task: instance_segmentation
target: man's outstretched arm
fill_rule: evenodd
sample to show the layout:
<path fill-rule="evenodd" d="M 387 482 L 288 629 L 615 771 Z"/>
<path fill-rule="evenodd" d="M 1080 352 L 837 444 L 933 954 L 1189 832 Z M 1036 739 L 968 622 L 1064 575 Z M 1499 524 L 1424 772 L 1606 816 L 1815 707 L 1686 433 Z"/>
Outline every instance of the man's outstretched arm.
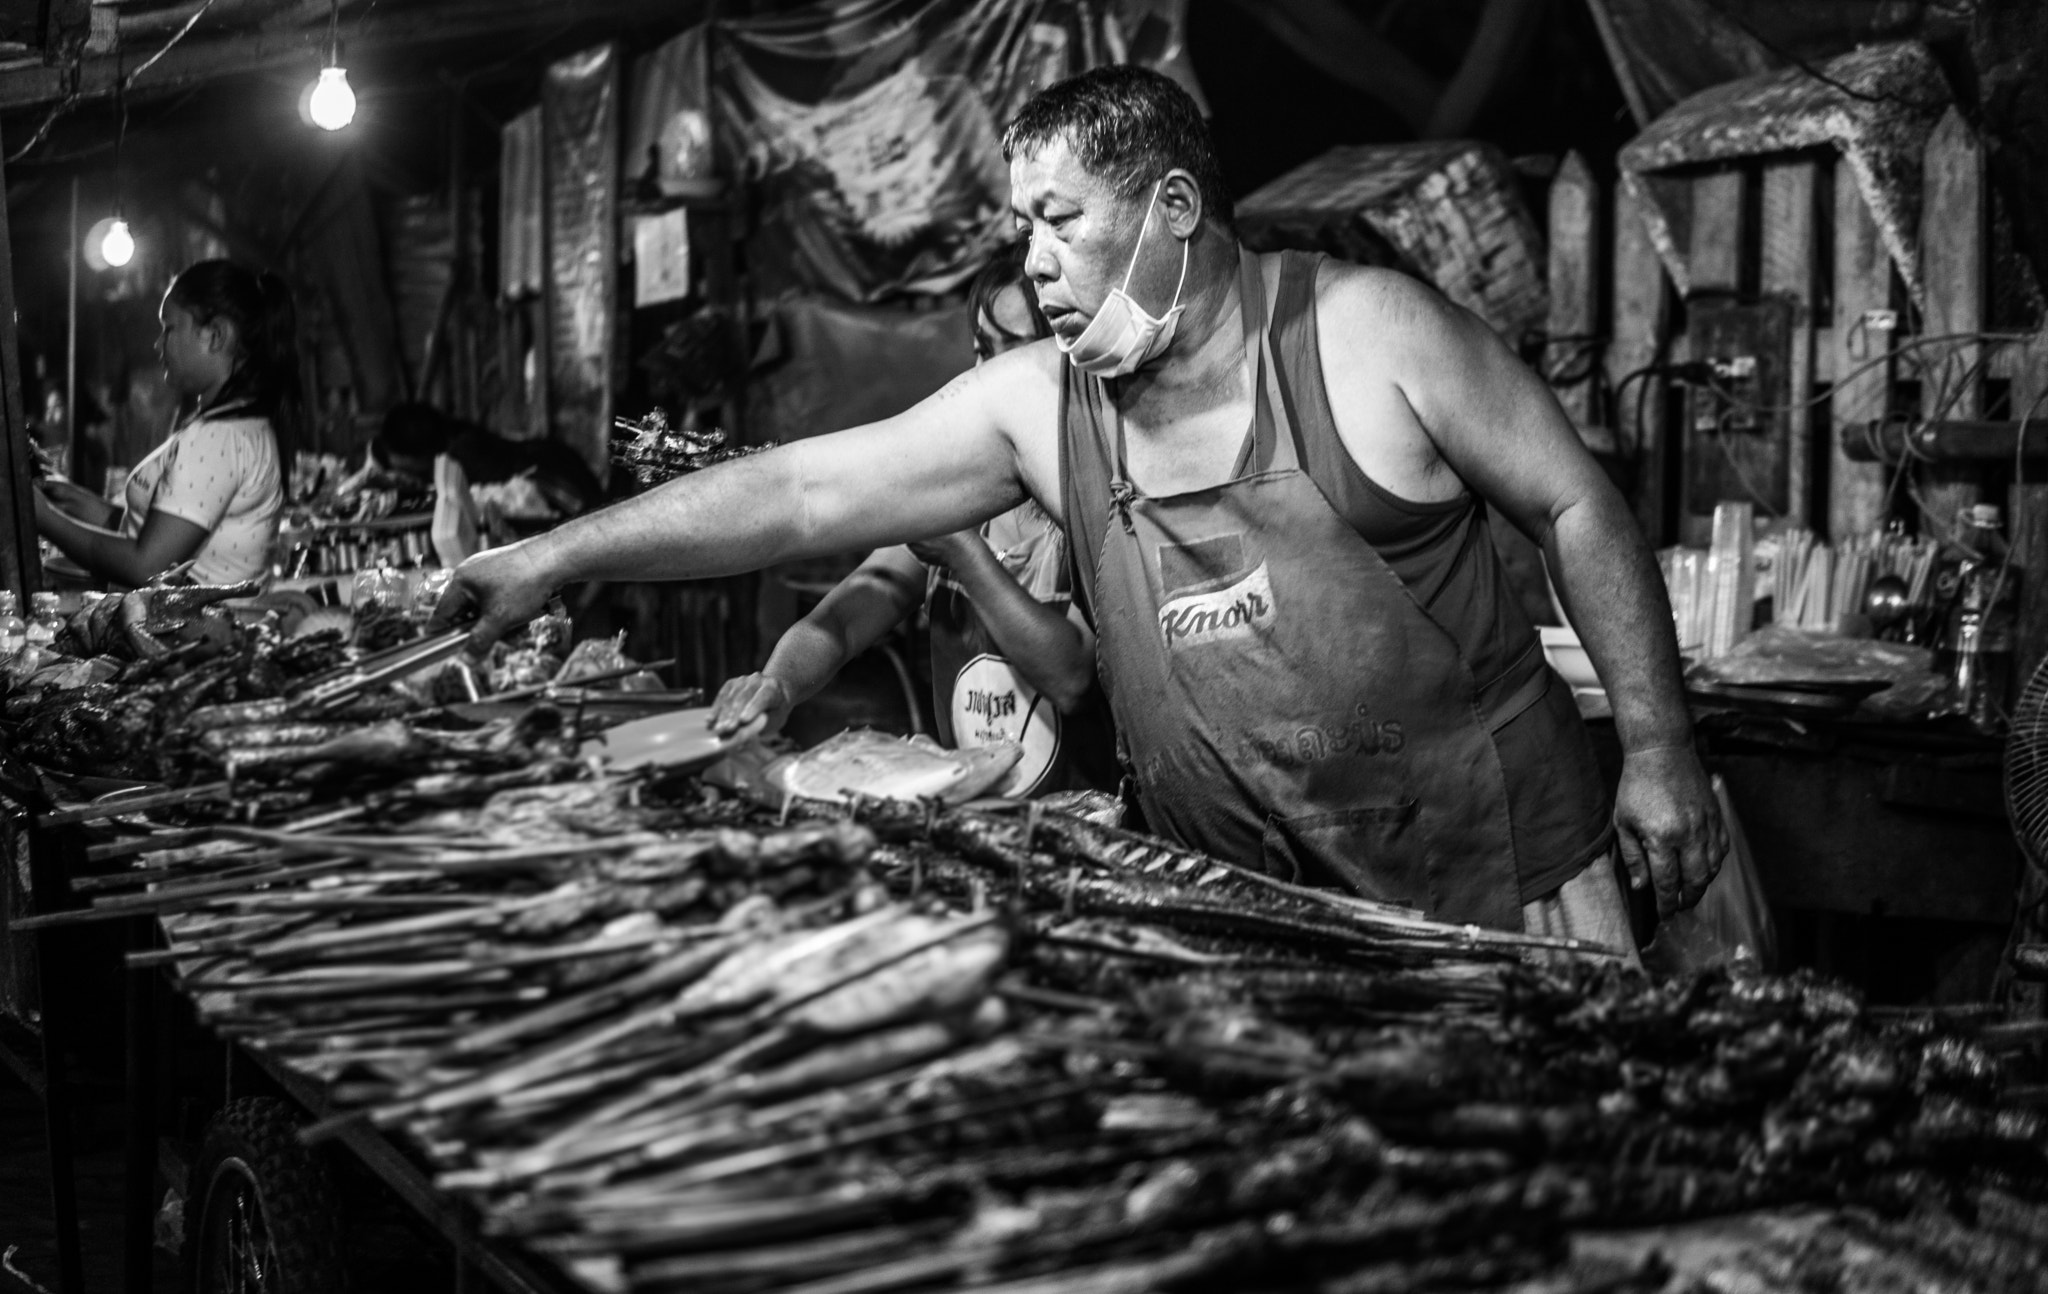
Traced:
<path fill-rule="evenodd" d="M 996 410 L 1029 398 L 1029 367 L 1008 357 L 961 375 L 936 394 L 894 418 L 778 447 L 677 479 L 648 493 L 573 520 L 543 535 L 476 555 L 459 567 L 434 617 L 438 627 L 474 619 L 473 640 L 479 649 L 535 614 L 553 591 L 568 583 L 593 580 L 650 581 L 701 578 L 757 569 L 768 564 L 854 549 L 875 548 L 971 526 L 1023 500 L 1026 489 L 1016 447 Z"/>

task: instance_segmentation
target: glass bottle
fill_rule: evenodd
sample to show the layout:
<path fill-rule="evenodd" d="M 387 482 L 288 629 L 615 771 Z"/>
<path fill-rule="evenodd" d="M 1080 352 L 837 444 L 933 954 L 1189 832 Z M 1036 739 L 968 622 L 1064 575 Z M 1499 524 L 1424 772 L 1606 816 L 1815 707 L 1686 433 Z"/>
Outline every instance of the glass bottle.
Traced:
<path fill-rule="evenodd" d="M 1937 658 L 1952 680 L 1956 709 L 1978 730 L 1991 735 L 2004 731 L 2013 698 L 2018 573 L 2007 560 L 2008 547 L 2000 528 L 2000 513 L 1996 505 L 1971 505 L 1959 519 L 1961 540 L 1980 556 L 1965 560 L 1958 571 L 1957 589 Z"/>
<path fill-rule="evenodd" d="M 60 610 L 60 596 L 54 592 L 37 592 L 31 596 L 32 615 L 27 627 L 26 636 L 29 645 L 54 650 L 54 642 L 65 626 Z"/>
<path fill-rule="evenodd" d="M 12 660 L 26 645 L 27 624 L 20 615 L 17 595 L 11 590 L 0 590 L 0 661 Z"/>

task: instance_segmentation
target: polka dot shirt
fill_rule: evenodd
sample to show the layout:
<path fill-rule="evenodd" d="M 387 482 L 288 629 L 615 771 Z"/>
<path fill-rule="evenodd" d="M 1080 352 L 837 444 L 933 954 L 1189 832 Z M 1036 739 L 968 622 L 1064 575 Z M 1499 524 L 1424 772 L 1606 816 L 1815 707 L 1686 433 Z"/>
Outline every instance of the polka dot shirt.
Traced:
<path fill-rule="evenodd" d="M 189 578 L 202 584 L 231 583 L 264 577 L 283 504 L 283 489 L 275 438 L 267 419 L 229 409 L 204 417 L 178 430 L 136 466 L 128 478 L 121 534 L 135 538 L 151 510 L 159 510 L 204 528 L 210 533 L 195 555 Z"/>

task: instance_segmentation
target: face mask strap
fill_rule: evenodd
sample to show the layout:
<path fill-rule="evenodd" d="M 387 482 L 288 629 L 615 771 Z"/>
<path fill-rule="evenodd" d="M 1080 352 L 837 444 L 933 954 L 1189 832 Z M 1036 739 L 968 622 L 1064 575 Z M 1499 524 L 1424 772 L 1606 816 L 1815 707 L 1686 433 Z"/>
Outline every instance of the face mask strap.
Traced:
<path fill-rule="evenodd" d="M 1127 296 L 1129 284 L 1134 273 L 1136 257 L 1142 246 L 1143 237 L 1149 225 L 1150 216 L 1156 205 L 1156 200 L 1163 183 L 1163 178 L 1155 184 L 1154 193 L 1148 201 L 1148 208 L 1144 219 L 1141 223 L 1140 235 L 1133 249 L 1133 253 L 1127 265 L 1126 275 L 1120 288 Z"/>

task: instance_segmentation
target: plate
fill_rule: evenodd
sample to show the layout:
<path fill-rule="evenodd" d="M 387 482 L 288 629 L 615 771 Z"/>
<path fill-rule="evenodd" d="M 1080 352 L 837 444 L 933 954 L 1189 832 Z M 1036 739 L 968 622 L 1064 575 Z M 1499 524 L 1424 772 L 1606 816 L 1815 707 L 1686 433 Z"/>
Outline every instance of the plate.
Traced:
<path fill-rule="evenodd" d="M 1786 684 L 1771 687 L 1692 681 L 1686 684 L 1687 695 L 1699 700 L 1726 705 L 1732 708 L 1762 711 L 1845 714 L 1856 709 L 1863 698 L 1889 686 L 1886 682 L 1822 687 Z"/>
<path fill-rule="evenodd" d="M 758 718 L 726 737 L 713 733 L 708 724 L 715 708 L 706 706 L 670 711 L 618 725 L 582 743 L 581 754 L 603 756 L 616 771 L 658 766 L 679 771 L 713 763 L 728 751 L 757 737 L 765 726 L 765 718 Z"/>

